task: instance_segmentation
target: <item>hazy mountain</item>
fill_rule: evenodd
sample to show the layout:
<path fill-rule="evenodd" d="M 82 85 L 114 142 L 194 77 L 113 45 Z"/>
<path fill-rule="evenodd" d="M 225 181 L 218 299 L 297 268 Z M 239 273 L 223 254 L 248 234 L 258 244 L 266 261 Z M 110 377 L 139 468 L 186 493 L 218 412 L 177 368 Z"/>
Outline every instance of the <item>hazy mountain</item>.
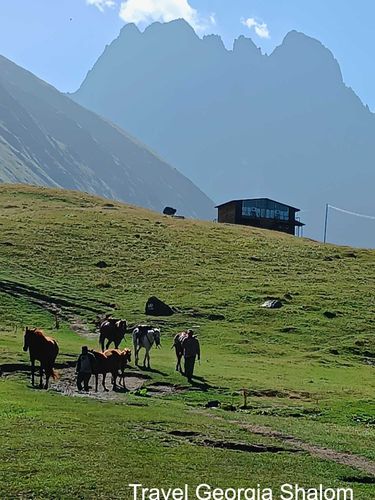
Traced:
<path fill-rule="evenodd" d="M 290 32 L 271 55 L 263 55 L 251 40 L 244 37 L 237 39 L 232 50 L 227 50 L 218 36 L 208 36 L 200 39 L 188 24 L 181 20 L 165 24 L 155 23 L 142 33 L 132 24 L 126 25 L 116 40 L 107 47 L 75 95 L 75 100 L 122 126 L 138 137 L 191 179 L 218 202 L 241 197 L 264 196 L 277 199 L 303 209 L 302 218 L 307 223 L 306 234 L 320 238 L 323 231 L 324 207 L 326 202 L 360 212 L 375 213 L 375 199 L 373 192 L 375 177 L 375 117 L 350 88 L 345 86 L 339 66 L 332 53 L 319 42 L 295 31 Z M 328 236 L 331 241 L 375 247 L 374 222 L 332 213 Z"/>
<path fill-rule="evenodd" d="M 0 182 L 14 183 L 19 182 L 62 187 L 90 192 L 158 210 L 170 204 L 185 215 L 206 218 L 214 217 L 213 202 L 184 176 L 159 158 L 116 126 L 105 121 L 94 113 L 83 108 L 49 85 L 4 58 L 0 56 Z"/>

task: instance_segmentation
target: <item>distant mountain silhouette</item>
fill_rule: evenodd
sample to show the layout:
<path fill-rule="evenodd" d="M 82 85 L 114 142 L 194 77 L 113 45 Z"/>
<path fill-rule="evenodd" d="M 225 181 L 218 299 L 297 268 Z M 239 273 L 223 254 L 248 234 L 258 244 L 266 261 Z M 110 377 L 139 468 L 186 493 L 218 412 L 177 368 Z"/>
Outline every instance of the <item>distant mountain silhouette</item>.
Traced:
<path fill-rule="evenodd" d="M 6 59 L 0 56 L 0 182 L 14 183 L 19 182 L 61 187 L 94 193 L 160 211 L 167 205 L 171 205 L 184 215 L 203 218 L 214 217 L 213 202 L 186 178 L 116 126 L 105 121 L 94 113 L 83 108 L 52 87 Z"/>
<path fill-rule="evenodd" d="M 235 41 L 233 50 L 227 50 L 218 36 L 208 36 L 200 39 L 186 22 L 180 20 L 165 24 L 155 23 L 142 33 L 132 24 L 125 25 L 116 41 L 107 47 L 73 98 L 78 102 L 117 123 L 143 141 L 191 179 L 218 203 L 234 198 L 265 196 L 302 208 L 301 218 L 307 223 L 306 234 L 321 239 L 323 230 L 324 206 L 327 202 L 360 212 L 375 213 L 374 183 L 375 179 L 375 117 L 350 88 L 345 86 L 339 66 L 332 53 L 316 40 L 295 31 L 290 32 L 271 55 L 263 55 L 251 40 L 242 36 Z M 332 213 L 328 236 L 331 241 L 362 246 L 375 246 L 374 223 Z"/>

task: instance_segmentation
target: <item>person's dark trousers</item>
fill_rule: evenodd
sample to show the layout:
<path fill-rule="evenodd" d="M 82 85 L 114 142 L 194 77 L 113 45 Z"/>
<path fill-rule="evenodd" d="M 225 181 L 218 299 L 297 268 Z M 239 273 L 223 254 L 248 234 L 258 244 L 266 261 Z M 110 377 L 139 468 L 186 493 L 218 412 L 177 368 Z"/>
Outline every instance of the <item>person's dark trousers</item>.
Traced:
<path fill-rule="evenodd" d="M 78 373 L 77 376 L 77 386 L 78 390 L 82 391 L 82 381 L 83 383 L 85 392 L 89 390 L 89 383 L 91 376 L 91 374 L 87 373 Z"/>
<path fill-rule="evenodd" d="M 185 357 L 184 360 L 185 376 L 187 377 L 188 381 L 191 381 L 193 375 L 195 363 L 195 356 L 190 356 L 192 357 Z"/>

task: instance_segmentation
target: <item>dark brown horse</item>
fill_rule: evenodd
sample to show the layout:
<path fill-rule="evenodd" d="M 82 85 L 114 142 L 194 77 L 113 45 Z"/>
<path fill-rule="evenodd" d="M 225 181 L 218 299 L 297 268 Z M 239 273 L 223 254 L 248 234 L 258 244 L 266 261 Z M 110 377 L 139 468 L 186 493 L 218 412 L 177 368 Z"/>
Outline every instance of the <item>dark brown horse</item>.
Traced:
<path fill-rule="evenodd" d="M 50 377 L 54 379 L 58 378 L 56 373 L 53 368 L 59 349 L 57 342 L 52 338 L 47 336 L 39 329 L 32 329 L 26 328 L 24 336 L 24 344 L 23 349 L 26 353 L 29 350 L 31 365 L 31 374 L 32 384 L 34 387 L 34 382 L 35 362 L 36 360 L 40 362 L 40 382 L 39 387 L 43 388 L 43 371 L 46 377 L 46 381 L 44 388 L 48 390 L 48 385 Z"/>
<path fill-rule="evenodd" d="M 127 329 L 127 322 L 124 320 L 119 320 L 110 318 L 106 318 L 100 325 L 100 331 L 99 342 L 102 348 L 102 352 L 106 349 L 108 350 L 112 342 L 114 343 L 116 349 L 118 349 L 121 343 L 125 336 Z M 106 345 L 104 350 L 104 345 L 107 339 Z"/>
<path fill-rule="evenodd" d="M 95 390 L 98 391 L 98 385 L 99 375 L 102 374 L 102 384 L 104 391 L 108 391 L 105 384 L 106 377 L 107 373 L 111 373 L 112 376 L 113 390 L 117 390 L 117 378 L 122 379 L 122 385 L 125 390 L 125 369 L 131 360 L 131 351 L 128 349 L 121 350 L 115 349 L 111 349 L 104 352 L 92 351 L 96 359 L 96 366 L 94 374 L 96 381 Z"/>

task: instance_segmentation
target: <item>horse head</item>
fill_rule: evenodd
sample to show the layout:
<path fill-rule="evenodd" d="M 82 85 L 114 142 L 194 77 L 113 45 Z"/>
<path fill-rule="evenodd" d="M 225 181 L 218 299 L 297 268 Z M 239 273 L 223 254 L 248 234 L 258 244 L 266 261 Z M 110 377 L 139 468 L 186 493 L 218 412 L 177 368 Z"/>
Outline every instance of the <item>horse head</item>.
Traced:
<path fill-rule="evenodd" d="M 24 337 L 24 343 L 23 350 L 25 353 L 29 349 L 30 343 L 30 338 L 35 331 L 35 329 L 30 329 L 27 327 L 26 326 Z"/>
<path fill-rule="evenodd" d="M 154 328 L 153 331 L 154 332 L 153 334 L 155 342 L 155 344 L 157 348 L 161 347 L 161 332 L 159 328 Z"/>

